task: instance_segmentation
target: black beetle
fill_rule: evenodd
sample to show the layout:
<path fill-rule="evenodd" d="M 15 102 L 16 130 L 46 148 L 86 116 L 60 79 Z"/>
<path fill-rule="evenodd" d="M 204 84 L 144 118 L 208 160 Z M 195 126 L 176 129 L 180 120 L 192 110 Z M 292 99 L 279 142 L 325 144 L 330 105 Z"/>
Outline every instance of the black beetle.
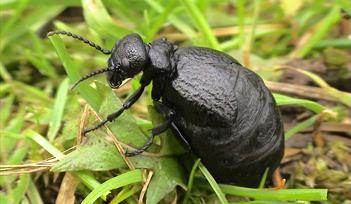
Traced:
<path fill-rule="evenodd" d="M 152 129 L 152 135 L 144 146 L 133 152 L 126 153 L 127 156 L 135 156 L 146 150 L 152 143 L 154 136 L 159 134 L 170 128 L 186 149 L 190 150 L 198 156 L 218 182 L 251 187 L 257 187 L 265 170 L 269 167 L 269 176 L 277 168 L 282 158 L 284 149 L 283 128 L 279 112 L 274 99 L 260 77 L 253 72 L 245 68 L 229 55 L 209 48 L 195 47 L 178 48 L 163 38 L 146 45 L 138 34 L 131 34 L 118 41 L 111 51 L 104 49 L 90 41 L 74 34 L 63 31 L 48 32 L 48 36 L 58 34 L 67 35 L 80 40 L 99 50 L 105 54 L 111 55 L 108 61 L 108 67 L 88 74 L 75 83 L 74 86 L 85 79 L 107 71 L 107 80 L 112 88 L 118 88 L 125 79 L 134 77 L 138 73 L 143 72 L 140 82 L 140 88 L 126 100 L 121 109 L 111 114 L 104 120 L 92 128 L 84 130 L 84 134 L 97 129 L 106 123 L 114 120 L 125 110 L 131 107 L 141 96 L 146 86 L 153 82 L 152 97 L 155 109 L 163 115 L 166 119 L 164 123 Z"/>

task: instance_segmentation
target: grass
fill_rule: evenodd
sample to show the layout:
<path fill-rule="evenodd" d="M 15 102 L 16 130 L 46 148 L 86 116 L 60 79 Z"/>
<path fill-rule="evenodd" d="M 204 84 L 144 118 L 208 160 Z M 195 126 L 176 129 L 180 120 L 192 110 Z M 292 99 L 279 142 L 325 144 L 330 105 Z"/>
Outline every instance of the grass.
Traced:
<path fill-rule="evenodd" d="M 287 1 L 288 6 L 257 0 L 251 3 L 241 0 L 234 1 L 162 0 L 131 1 L 93 0 L 52 2 L 48 4 L 41 0 L 0 1 L 1 16 L 0 47 L 0 107 L 0 139 L 1 149 L 0 182 L 1 188 L 0 203 L 47 203 L 49 198 L 45 197 L 38 178 L 48 181 L 50 185 L 60 185 L 48 179 L 59 165 L 62 175 L 70 169 L 81 182 L 77 189 L 85 203 L 101 203 L 112 194 L 112 203 L 137 203 L 147 174 L 139 168 L 153 169 L 154 173 L 145 193 L 145 203 L 166 202 L 175 198 L 184 203 L 216 202 L 223 203 L 233 202 L 238 196 L 255 199 L 244 203 L 260 203 L 298 201 L 327 201 L 327 189 L 286 189 L 282 190 L 254 189 L 218 184 L 199 160 L 188 165 L 191 170 L 189 178 L 179 162 L 173 156 L 182 153 L 181 148 L 170 132 L 161 137 L 144 157 L 130 158 L 130 162 L 138 169 L 133 171 L 125 164 L 125 159 L 112 143 L 105 142 L 104 138 L 116 137 L 124 148 L 131 148 L 142 145 L 150 128 L 159 123 L 159 116 L 153 116 L 146 108 L 151 102 L 149 89 L 139 102 L 119 120 L 107 126 L 112 132 L 107 136 L 102 130 L 85 139 L 83 143 L 77 144 L 77 136 L 80 130 L 80 125 L 90 126 L 96 119 L 94 112 L 104 115 L 122 104 L 118 98 L 130 94 L 138 85 L 137 78 L 114 94 L 110 89 L 99 82 L 105 80 L 98 77 L 81 83 L 74 91 L 69 91 L 69 85 L 85 74 L 97 68 L 105 67 L 107 58 L 79 42 L 66 37 L 52 36 L 48 40 L 45 36 L 47 30 L 63 29 L 80 34 L 109 49 L 113 47 L 116 40 L 131 32 L 137 32 L 148 42 L 164 35 L 181 46 L 196 45 L 222 50 L 254 68 L 259 64 L 264 64 L 263 69 L 258 71 L 270 73 L 265 80 L 276 78 L 276 74 L 269 71 L 275 68 L 275 58 L 298 57 L 308 59 L 321 55 L 326 48 L 333 47 L 341 50 L 351 49 L 348 38 L 336 38 L 331 31 L 337 27 L 341 20 L 339 13 L 341 7 L 350 12 L 346 0 L 339 0 L 332 4 L 320 2 L 304 1 L 305 5 L 296 7 Z M 319 115 L 332 110 L 350 108 L 350 94 L 336 89 L 314 74 L 300 68 L 295 71 L 312 79 L 328 95 L 336 99 L 336 103 L 331 106 L 318 102 L 274 93 L 278 106 L 298 106 L 313 111 L 313 115 L 286 131 L 286 139 L 291 138 L 299 132 L 314 125 Z M 82 10 L 84 20 L 71 15 L 68 21 L 63 18 L 62 12 L 74 5 Z M 87 157 L 90 148 L 97 163 L 90 164 L 90 170 L 81 170 L 91 157 Z M 234 53 L 239 49 L 244 53 L 242 59 Z M 216 28 L 222 28 L 222 32 L 231 31 L 224 35 L 219 35 Z M 51 158 L 61 159 L 60 161 L 46 162 Z M 113 161 L 109 154 L 113 154 L 117 158 Z M 262 25 L 268 25 L 267 29 L 260 29 Z M 83 113 L 85 104 L 88 111 Z M 234 27 L 239 32 L 231 32 Z M 290 25 L 300 25 L 295 28 Z"/>

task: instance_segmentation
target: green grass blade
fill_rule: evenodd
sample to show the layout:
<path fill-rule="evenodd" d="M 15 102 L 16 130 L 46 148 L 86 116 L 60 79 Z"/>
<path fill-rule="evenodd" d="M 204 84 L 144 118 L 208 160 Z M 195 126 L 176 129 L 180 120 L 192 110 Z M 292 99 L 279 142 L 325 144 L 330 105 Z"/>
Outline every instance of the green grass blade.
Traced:
<path fill-rule="evenodd" d="M 19 177 L 19 180 L 16 187 L 11 191 L 9 197 L 10 195 L 11 204 L 16 204 L 20 203 L 20 202 L 25 196 L 25 194 L 28 188 L 30 180 L 30 175 L 28 174 L 24 174 Z"/>
<path fill-rule="evenodd" d="M 41 198 L 40 194 L 37 188 L 33 182 L 34 181 L 30 180 L 28 189 L 26 193 L 27 193 L 28 197 L 28 198 L 31 202 L 33 204 L 42 204 L 44 203 Z"/>
<path fill-rule="evenodd" d="M 184 204 L 186 204 L 190 196 L 191 190 L 193 185 L 193 181 L 195 176 L 196 171 L 200 163 L 200 159 L 197 159 L 194 163 L 194 164 L 190 173 L 189 180 L 188 179 L 187 189 L 186 193 L 182 202 Z"/>
<path fill-rule="evenodd" d="M 278 190 L 272 189 L 262 189 L 248 188 L 229 185 L 223 184 L 219 185 L 223 192 L 227 194 L 232 195 L 247 197 L 259 200 L 291 200 L 314 201 L 322 201 L 327 200 L 327 189 L 282 189 Z"/>
<path fill-rule="evenodd" d="M 211 29 L 205 18 L 200 11 L 191 0 L 183 0 L 181 1 L 184 6 L 199 30 L 204 36 L 207 41 L 209 46 L 215 49 L 219 50 L 221 49 L 217 39 Z"/>
<path fill-rule="evenodd" d="M 140 187 L 135 187 L 131 188 L 125 188 L 119 192 L 115 198 L 109 203 L 111 204 L 117 204 L 122 202 L 141 190 Z"/>
<path fill-rule="evenodd" d="M 8 21 L 2 22 L 2 27 L 0 31 L 0 38 L 3 38 L 4 35 L 8 34 L 8 32 L 11 28 L 20 18 L 22 14 L 22 13 L 26 7 L 28 3 L 28 0 L 19 0 L 21 1 L 17 1 L 17 8 L 15 8 L 15 12 Z"/>
<path fill-rule="evenodd" d="M 225 195 L 222 190 L 217 183 L 205 166 L 204 166 L 200 161 L 199 168 L 206 178 L 209 183 L 216 194 L 218 198 L 222 204 L 227 204 L 228 202 L 225 196 Z"/>
<path fill-rule="evenodd" d="M 99 186 L 94 189 L 82 202 L 82 204 L 92 204 L 102 195 L 111 190 L 134 183 L 141 182 L 142 180 L 142 175 L 141 170 L 137 169 L 137 170 L 130 171 L 112 178 L 103 183 Z"/>
<path fill-rule="evenodd" d="M 339 38 L 337 39 L 328 39 L 322 40 L 316 44 L 314 48 L 325 48 L 329 47 L 342 48 L 351 48 L 351 40 L 348 38 Z"/>
<path fill-rule="evenodd" d="M 62 153 L 48 141 L 42 136 L 38 133 L 32 130 L 28 130 L 25 134 L 27 138 L 28 138 L 34 141 L 51 154 L 57 158 L 61 158 L 65 155 Z M 93 175 L 85 171 L 80 171 L 78 172 L 74 172 L 73 174 L 79 178 L 89 189 L 94 189 L 101 184 L 93 177 Z M 101 199 L 106 199 L 108 192 L 100 196 L 103 198 Z"/>
<path fill-rule="evenodd" d="M 25 54 L 28 59 L 35 67 L 38 71 L 44 75 L 49 76 L 51 79 L 56 80 L 58 79 L 58 75 L 56 72 L 55 68 L 54 68 L 46 57 L 44 47 L 42 40 L 35 33 L 31 32 L 30 31 L 29 36 L 33 46 L 28 49 L 26 49 Z"/>
<path fill-rule="evenodd" d="M 14 95 L 10 94 L 12 95 L 7 96 L 7 97 L 2 99 L 2 102 L 0 114 L 0 127 L 4 127 L 10 115 L 12 108 L 14 100 Z"/>
<path fill-rule="evenodd" d="M 196 38 L 196 32 L 187 24 L 181 20 L 181 19 L 174 15 L 170 14 L 169 18 L 168 18 L 171 23 L 178 29 L 188 36 L 188 38 L 193 39 L 195 36 Z M 151 7 L 157 11 L 157 12 L 162 13 L 164 12 L 164 9 L 161 4 L 154 0 L 146 0 L 145 2 Z"/>
<path fill-rule="evenodd" d="M 291 137 L 297 133 L 313 125 L 316 121 L 317 116 L 316 115 L 312 117 L 310 117 L 310 118 L 303 121 L 299 123 L 285 132 L 285 140 L 289 139 Z"/>
<path fill-rule="evenodd" d="M 326 93 L 334 97 L 344 104 L 345 105 L 349 107 L 351 107 L 351 95 L 350 93 L 341 91 L 331 86 L 321 78 L 321 77 L 314 73 L 298 68 L 293 68 L 295 69 L 289 68 L 287 69 L 289 69 L 303 74 L 311 79 L 323 89 L 327 92 Z"/>
<path fill-rule="evenodd" d="M 21 20 L 16 22 L 7 32 L 11 34 L 2 36 L 0 46 L 0 51 L 1 51 L 10 44 L 21 40 L 21 37 L 25 35 L 24 34 L 30 30 L 38 30 L 44 26 L 48 21 L 59 14 L 64 8 L 63 6 L 57 5 L 52 6 L 44 5 L 41 3 L 42 5 L 39 6 L 34 9 L 28 11 L 25 16 L 22 16 Z"/>
<path fill-rule="evenodd" d="M 51 118 L 49 124 L 48 137 L 49 141 L 53 141 L 57 134 L 61 125 L 61 122 L 66 102 L 67 95 L 69 86 L 69 81 L 67 77 L 60 85 L 58 89 L 53 108 L 52 109 Z"/>
<path fill-rule="evenodd" d="M 163 10 L 159 16 L 158 14 L 157 20 L 153 21 L 150 28 L 147 28 L 147 33 L 145 41 L 150 42 L 148 41 L 152 41 L 156 34 L 160 29 L 161 27 L 166 21 L 176 5 L 177 1 L 173 0 L 172 0 L 168 2 L 167 6 Z"/>
<path fill-rule="evenodd" d="M 68 53 L 62 41 L 59 36 L 51 36 L 50 39 L 55 48 L 57 53 L 61 60 L 63 64 L 67 74 L 71 81 L 72 82 L 74 82 L 81 78 L 77 67 L 73 62 Z M 88 85 L 86 81 L 84 81 L 80 84 L 76 88 L 85 100 L 97 111 L 98 111 L 102 101 L 101 97 L 97 91 L 93 88 Z"/>
<path fill-rule="evenodd" d="M 83 0 L 82 3 L 83 10 L 85 19 L 88 25 L 92 28 L 97 32 L 102 34 L 107 35 L 112 38 L 117 38 L 117 39 L 121 38 L 131 32 L 133 32 L 131 30 L 118 26 L 112 19 L 101 0 Z"/>
<path fill-rule="evenodd" d="M 42 136 L 38 133 L 32 130 L 28 130 L 25 135 L 26 135 L 26 137 L 34 141 L 40 145 L 43 148 L 51 154 L 57 158 L 60 158 L 65 155 L 62 153 L 48 141 Z"/>
<path fill-rule="evenodd" d="M 335 5 L 324 19 L 322 19 L 318 27 L 313 35 L 304 45 L 298 52 L 298 57 L 302 58 L 306 56 L 323 37 L 328 34 L 329 31 L 332 27 L 334 25 L 340 20 L 340 9 L 338 5 Z"/>
<path fill-rule="evenodd" d="M 277 105 L 281 106 L 284 105 L 297 105 L 302 106 L 306 108 L 315 112 L 315 113 L 319 113 L 326 109 L 325 108 L 325 107 L 320 104 L 316 102 L 304 99 L 293 98 L 291 97 L 275 93 L 273 93 L 273 95 L 277 103 Z"/>

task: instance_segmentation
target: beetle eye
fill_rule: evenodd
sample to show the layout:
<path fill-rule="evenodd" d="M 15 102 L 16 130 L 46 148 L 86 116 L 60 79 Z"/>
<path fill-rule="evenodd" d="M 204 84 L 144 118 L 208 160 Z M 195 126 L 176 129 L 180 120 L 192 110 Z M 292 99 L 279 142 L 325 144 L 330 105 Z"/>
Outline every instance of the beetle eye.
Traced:
<path fill-rule="evenodd" d="M 123 58 L 121 64 L 122 62 L 122 66 L 125 67 L 129 67 L 129 60 L 127 58 Z"/>

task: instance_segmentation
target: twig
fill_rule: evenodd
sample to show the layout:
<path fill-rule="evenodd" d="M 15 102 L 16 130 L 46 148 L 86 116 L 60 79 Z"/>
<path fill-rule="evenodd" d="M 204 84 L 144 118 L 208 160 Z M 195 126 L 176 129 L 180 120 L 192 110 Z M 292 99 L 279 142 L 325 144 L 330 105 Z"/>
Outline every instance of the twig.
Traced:
<path fill-rule="evenodd" d="M 214 27 L 213 32 L 216 37 L 232 36 L 232 35 L 241 33 L 240 32 L 240 27 L 238 26 L 229 26 L 231 27 L 215 28 Z M 168 34 L 166 33 L 162 33 L 157 37 L 161 37 L 165 36 L 168 39 L 172 41 L 183 41 L 188 39 L 188 36 L 182 33 L 172 33 Z M 272 30 L 281 29 L 285 27 L 284 24 L 259 24 L 261 25 L 256 25 L 256 29 L 259 30 L 265 30 L 263 29 Z M 246 25 L 244 31 L 247 32 L 251 32 L 251 31 L 253 28 L 254 27 L 250 25 Z M 196 35 L 200 35 L 200 33 L 196 33 Z"/>
<path fill-rule="evenodd" d="M 89 117 L 90 110 L 89 105 L 85 104 L 83 113 L 81 119 L 80 117 L 79 126 L 79 130 L 78 132 L 76 144 L 79 145 L 82 141 L 82 136 L 83 138 L 82 134 L 84 130 L 85 125 L 86 126 L 88 115 Z"/>
<path fill-rule="evenodd" d="M 124 160 L 129 168 L 132 170 L 136 169 L 135 168 L 131 161 L 125 156 L 125 150 L 122 146 L 120 141 L 118 141 L 117 137 L 113 134 L 111 130 L 105 125 L 104 125 L 107 131 L 107 135 L 111 138 L 114 144 Z M 98 114 L 96 111 L 91 108 L 90 108 L 91 110 L 99 121 L 102 121 L 102 119 Z"/>
<path fill-rule="evenodd" d="M 147 180 L 145 182 L 142 189 L 139 197 L 138 204 L 143 204 L 143 199 L 145 195 L 147 188 L 150 182 L 153 175 L 153 171 L 151 169 L 148 174 Z"/>
<path fill-rule="evenodd" d="M 291 84 L 278 82 L 269 81 L 265 81 L 266 86 L 270 89 L 270 90 L 275 91 L 280 93 L 291 94 L 302 97 L 312 99 L 317 99 L 329 101 L 333 102 L 337 102 L 337 98 L 336 100 L 335 98 L 325 94 L 325 90 L 321 88 L 308 86 L 302 85 Z"/>

